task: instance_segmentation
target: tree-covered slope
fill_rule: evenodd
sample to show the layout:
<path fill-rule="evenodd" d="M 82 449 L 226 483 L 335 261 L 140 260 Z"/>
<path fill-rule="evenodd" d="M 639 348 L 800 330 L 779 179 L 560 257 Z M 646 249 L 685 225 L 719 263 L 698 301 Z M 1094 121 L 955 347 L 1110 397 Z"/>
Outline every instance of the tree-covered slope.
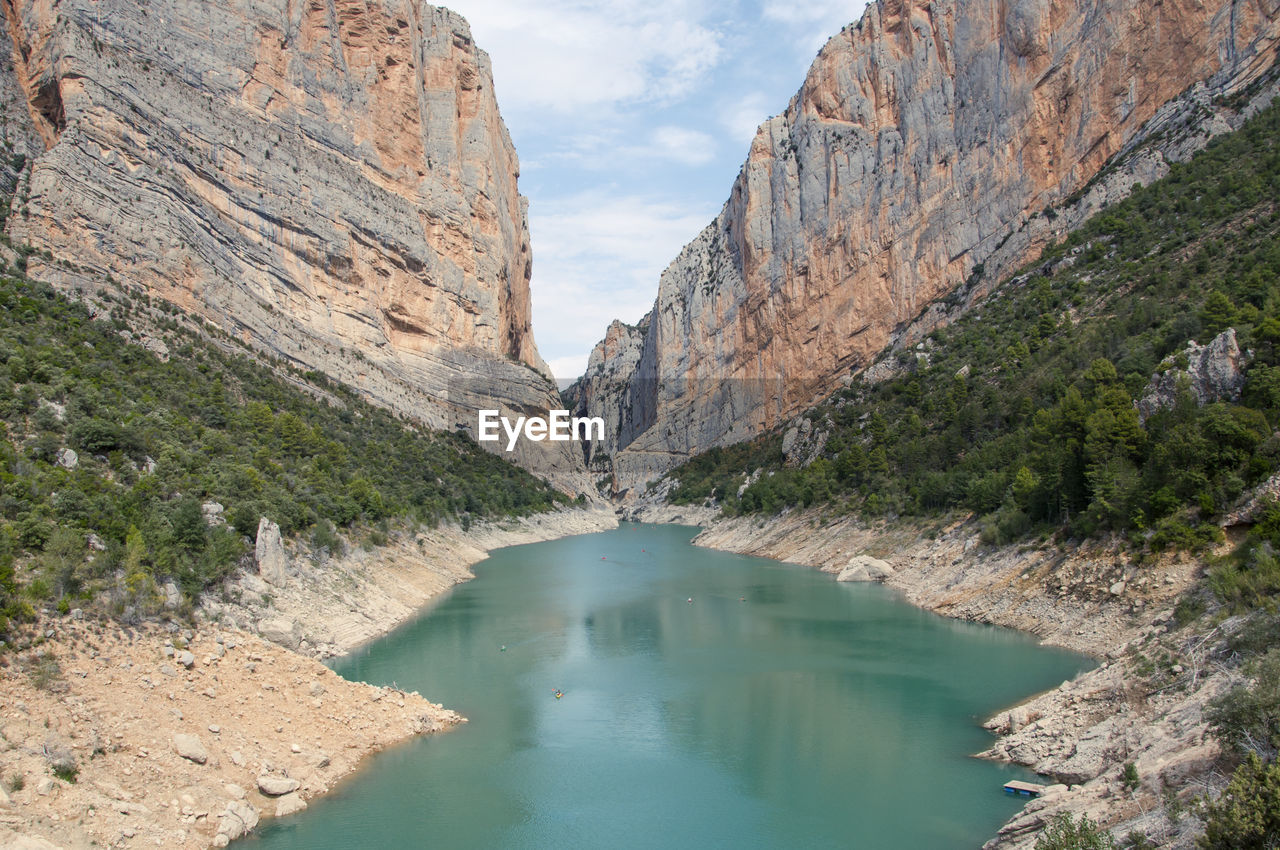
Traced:
<path fill-rule="evenodd" d="M 1280 109 L 1274 104 L 1232 135 L 1222 137 L 1170 175 L 1099 215 L 954 324 L 936 331 L 916 350 L 898 352 L 896 376 L 878 383 L 857 382 L 806 414 L 828 441 L 808 465 L 787 465 L 781 432 L 697 457 L 675 471 L 674 502 L 717 501 L 727 513 L 774 512 L 794 504 L 876 516 L 971 511 L 984 518 L 991 542 L 1062 529 L 1076 537 L 1123 531 L 1141 546 L 1189 545 L 1218 533 L 1211 521 L 1280 464 L 1280 327 Z M 1226 328 L 1234 328 L 1241 348 L 1252 352 L 1241 397 L 1198 406 L 1184 385 L 1176 404 L 1141 421 L 1135 405 L 1155 373 L 1183 367 L 1188 340 L 1206 343 Z"/>
<path fill-rule="evenodd" d="M 467 437 L 415 428 L 320 375 L 264 365 L 168 316 L 171 306 L 121 293 L 106 298 L 110 313 L 97 315 L 41 284 L 17 276 L 0 278 L 0 606 L 9 617 L 29 612 L 32 604 L 56 603 L 64 608 L 103 591 L 118 612 L 143 613 L 155 602 L 155 588 L 170 578 L 191 598 L 230 570 L 246 552 L 262 515 L 278 522 L 285 533 L 307 533 L 332 546 L 334 527 L 375 526 L 391 518 L 433 524 L 443 519 L 502 516 L 550 508 L 564 497 L 531 475 L 482 450 Z M 127 339 L 137 318 L 154 327 L 168 350 L 167 360 Z M 222 504 L 224 520 L 206 514 L 205 503 Z"/>

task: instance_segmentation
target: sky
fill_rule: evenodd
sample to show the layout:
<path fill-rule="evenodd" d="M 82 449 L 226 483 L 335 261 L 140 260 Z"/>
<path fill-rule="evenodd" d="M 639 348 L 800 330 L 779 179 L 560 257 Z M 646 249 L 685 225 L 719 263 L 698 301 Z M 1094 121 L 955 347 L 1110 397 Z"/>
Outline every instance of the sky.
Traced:
<path fill-rule="evenodd" d="M 589 352 L 615 318 L 634 324 L 652 307 L 660 273 L 721 209 L 760 122 L 783 111 L 823 42 L 862 15 L 865 0 L 452 0 L 446 4 L 468 18 L 476 43 L 491 56 L 499 106 L 521 161 L 520 190 L 528 197 L 533 263 L 533 328 L 539 350 L 559 381 L 573 380 L 584 371 Z"/>

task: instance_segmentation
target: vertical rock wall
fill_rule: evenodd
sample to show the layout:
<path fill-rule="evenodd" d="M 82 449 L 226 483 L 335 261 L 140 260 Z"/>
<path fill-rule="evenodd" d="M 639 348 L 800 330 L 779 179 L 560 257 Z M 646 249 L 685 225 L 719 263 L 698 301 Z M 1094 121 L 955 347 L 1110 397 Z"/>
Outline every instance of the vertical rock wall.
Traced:
<path fill-rule="evenodd" d="M 1 0 L 12 46 L 12 70 L 0 65 L 0 85 L 23 92 L 31 130 L 44 144 L 6 226 L 14 242 L 27 242 L 62 262 L 30 261 L 30 273 L 65 287 L 93 287 L 104 276 L 146 288 L 266 352 L 352 385 L 375 401 L 435 427 L 475 429 L 477 406 L 541 411 L 558 403 L 530 330 L 530 253 L 525 200 L 517 191 L 518 159 L 497 108 L 488 57 L 474 45 L 466 22 L 453 12 L 410 0 Z M 572 468 L 581 460 L 559 447 L 547 458 L 522 457 L 530 465 Z"/>
<path fill-rule="evenodd" d="M 799 412 L 865 365 L 937 302 L 982 269 L 989 279 L 1021 263 L 1116 194 L 1084 191 L 1113 156 L 1150 136 L 1168 117 L 1161 108 L 1180 95 L 1191 96 L 1189 111 L 1240 91 L 1272 70 L 1279 32 L 1277 0 L 1151 3 L 1132 0 L 880 0 L 824 46 L 785 112 L 761 125 L 723 211 L 663 272 L 641 357 L 625 376 L 602 361 L 578 384 L 590 398 L 640 397 L 649 420 L 622 423 L 613 464 L 620 489 L 649 481 L 693 453 L 750 437 Z M 1085 194 L 1068 215 L 1045 215 L 1075 193 Z M 1159 177 L 1161 160 L 1126 180 Z"/>

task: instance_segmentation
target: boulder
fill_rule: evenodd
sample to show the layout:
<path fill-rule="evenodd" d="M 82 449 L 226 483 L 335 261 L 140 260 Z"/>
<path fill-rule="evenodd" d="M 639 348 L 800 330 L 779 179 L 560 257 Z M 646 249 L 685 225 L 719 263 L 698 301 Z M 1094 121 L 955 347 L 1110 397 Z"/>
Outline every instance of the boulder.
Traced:
<path fill-rule="evenodd" d="M 222 504 L 215 502 L 204 502 L 201 506 L 203 516 L 207 524 L 212 526 L 217 525 L 225 525 L 226 521 L 224 515 L 225 508 Z"/>
<path fill-rule="evenodd" d="M 265 618 L 258 622 L 258 632 L 265 639 L 290 649 L 297 649 L 301 640 L 301 632 L 298 623 L 294 620 L 287 618 Z"/>
<path fill-rule="evenodd" d="M 177 609 L 181 603 L 182 597 L 179 589 L 173 581 L 166 581 L 162 587 L 163 603 L 164 607 L 168 609 Z"/>
<path fill-rule="evenodd" d="M 259 814 L 255 808 L 243 800 L 231 800 L 227 805 L 220 817 L 218 834 L 226 836 L 229 841 L 238 839 L 252 830 L 259 823 Z"/>
<path fill-rule="evenodd" d="M 178 733 L 173 736 L 174 748 L 178 755 L 195 763 L 204 765 L 208 760 L 208 754 L 200 739 L 194 735 L 183 733 Z"/>
<path fill-rule="evenodd" d="M 281 817 L 298 812 L 306 808 L 307 804 L 297 792 L 290 792 L 278 798 L 275 813 L 275 817 Z"/>
<path fill-rule="evenodd" d="M 263 775 L 258 777 L 257 784 L 260 792 L 267 796 L 278 797 L 290 794 L 299 788 L 300 784 L 296 779 L 282 776 Z"/>
<path fill-rule="evenodd" d="M 894 570 L 886 561 L 864 555 L 860 555 L 852 558 L 843 570 L 837 575 L 837 580 L 842 582 L 863 581 L 881 581 L 893 574 Z"/>
<path fill-rule="evenodd" d="M 76 452 L 69 448 L 63 448 L 58 450 L 56 458 L 57 465 L 69 470 L 74 470 L 78 465 L 78 456 Z"/>
<path fill-rule="evenodd" d="M 195 657 L 193 653 L 184 650 L 177 655 L 177 661 L 184 667 L 190 669 L 195 663 Z"/>
<path fill-rule="evenodd" d="M 258 527 L 255 550 L 255 558 L 260 576 L 269 584 L 283 586 L 287 580 L 288 559 L 282 544 L 279 526 L 267 518 L 262 516 Z"/>

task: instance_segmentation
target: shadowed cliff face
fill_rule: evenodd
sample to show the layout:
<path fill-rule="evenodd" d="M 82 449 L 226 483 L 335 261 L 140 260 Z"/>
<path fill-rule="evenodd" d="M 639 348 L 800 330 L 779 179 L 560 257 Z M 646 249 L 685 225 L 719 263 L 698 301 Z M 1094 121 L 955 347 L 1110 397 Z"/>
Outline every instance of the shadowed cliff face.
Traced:
<path fill-rule="evenodd" d="M 785 112 L 761 125 L 723 211 L 664 271 L 643 340 L 622 349 L 642 355 L 619 377 L 602 343 L 575 391 L 580 408 L 597 413 L 602 403 L 636 414 L 619 425 L 613 469 L 619 490 L 650 480 L 697 451 L 751 437 L 804 409 L 903 335 L 929 329 L 930 306 L 979 271 L 989 281 L 1012 269 L 1139 180 L 1157 178 L 1183 150 L 1164 150 L 1155 132 L 1257 79 L 1273 66 L 1277 37 L 1278 0 L 1142 3 L 1131 0 L 982 0 L 919 2 L 882 0 L 824 46 Z M 1088 187 L 1108 159 L 1150 136 L 1150 145 L 1128 170 Z M 1181 107 L 1164 106 L 1181 94 Z"/>
<path fill-rule="evenodd" d="M 475 407 L 498 407 L 525 412 L 559 406 L 530 332 L 530 253 L 525 200 L 517 191 L 518 162 L 495 100 L 488 57 L 476 47 L 461 16 L 414 0 L 3 0 L 17 85 L 25 95 L 30 124 L 45 144 L 15 202 L 9 234 L 79 268 L 31 260 L 30 273 L 66 287 L 92 287 L 101 275 L 140 285 L 268 352 L 346 382 L 380 403 L 437 428 L 476 427 Z M 531 467 L 581 468 L 580 455 L 558 446 L 546 457 L 520 456 Z"/>

